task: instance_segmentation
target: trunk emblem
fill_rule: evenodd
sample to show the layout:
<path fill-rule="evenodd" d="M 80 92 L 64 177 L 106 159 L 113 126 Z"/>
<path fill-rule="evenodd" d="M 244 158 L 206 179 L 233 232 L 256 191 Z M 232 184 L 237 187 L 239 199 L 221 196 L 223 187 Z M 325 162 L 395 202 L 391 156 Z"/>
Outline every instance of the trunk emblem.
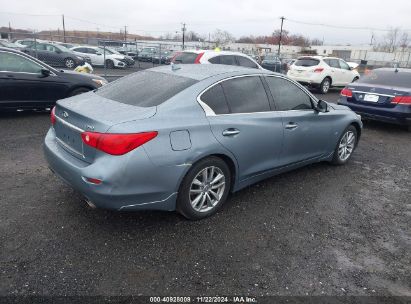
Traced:
<path fill-rule="evenodd" d="M 65 111 L 63 111 L 62 114 L 63 117 L 66 118 L 70 115 Z"/>
<path fill-rule="evenodd" d="M 93 130 L 94 130 L 94 126 L 88 125 L 86 125 L 86 129 Z"/>
<path fill-rule="evenodd" d="M 370 90 L 371 92 L 375 92 L 376 89 L 375 88 L 371 88 Z"/>

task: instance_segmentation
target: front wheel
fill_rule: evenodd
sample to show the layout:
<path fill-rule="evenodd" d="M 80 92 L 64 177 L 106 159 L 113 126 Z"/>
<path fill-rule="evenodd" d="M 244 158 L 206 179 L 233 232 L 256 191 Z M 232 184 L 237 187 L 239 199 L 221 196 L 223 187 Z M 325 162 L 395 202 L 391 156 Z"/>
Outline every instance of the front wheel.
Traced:
<path fill-rule="evenodd" d="M 342 165 L 346 163 L 350 158 L 356 146 L 357 142 L 357 130 L 353 125 L 349 125 L 345 130 L 337 144 L 337 145 L 334 152 L 334 156 L 332 162 L 333 164 L 338 165 Z"/>
<path fill-rule="evenodd" d="M 177 209 L 185 218 L 193 220 L 197 220 L 205 218 L 217 212 L 220 207 L 226 200 L 230 189 L 231 181 L 231 174 L 228 166 L 222 159 L 215 157 L 209 157 L 194 164 L 183 180 L 177 198 Z"/>
<path fill-rule="evenodd" d="M 64 63 L 67 68 L 71 69 L 75 67 L 75 63 L 73 59 L 71 58 L 66 58 L 64 62 Z"/>

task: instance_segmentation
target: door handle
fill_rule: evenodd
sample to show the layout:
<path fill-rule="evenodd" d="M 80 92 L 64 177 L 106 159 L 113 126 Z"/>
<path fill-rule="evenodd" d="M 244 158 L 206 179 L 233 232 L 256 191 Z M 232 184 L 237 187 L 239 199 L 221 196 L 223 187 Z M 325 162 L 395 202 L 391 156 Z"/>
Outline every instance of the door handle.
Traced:
<path fill-rule="evenodd" d="M 298 125 L 292 122 L 290 122 L 284 127 L 287 129 L 291 129 L 289 130 L 295 129 L 299 126 Z"/>
<path fill-rule="evenodd" d="M 227 129 L 222 132 L 222 135 L 225 136 L 233 136 L 239 134 L 240 132 L 239 130 L 234 128 L 229 128 L 231 129 Z"/>

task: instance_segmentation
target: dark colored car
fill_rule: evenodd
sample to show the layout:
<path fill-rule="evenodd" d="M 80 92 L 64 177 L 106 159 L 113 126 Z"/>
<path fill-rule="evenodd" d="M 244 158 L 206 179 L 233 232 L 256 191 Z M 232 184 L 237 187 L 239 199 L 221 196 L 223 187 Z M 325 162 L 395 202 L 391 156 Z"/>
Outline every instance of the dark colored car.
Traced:
<path fill-rule="evenodd" d="M 79 73 L 72 71 L 59 71 L 34 58 L 22 52 L 6 48 L 0 48 L 0 110 L 15 109 L 33 109 L 48 108 L 53 106 L 57 100 L 96 89 L 107 83 L 104 78 L 91 74 Z"/>
<path fill-rule="evenodd" d="M 73 69 L 79 65 L 83 65 L 86 61 L 90 63 L 90 60 L 85 57 L 77 55 L 73 52 L 65 47 L 61 45 L 48 43 L 37 43 L 24 48 L 22 51 L 52 66 L 59 67 L 65 67 L 71 69 Z"/>
<path fill-rule="evenodd" d="M 276 72 L 281 72 L 282 67 L 282 63 L 280 59 L 277 55 L 271 54 L 267 54 L 262 61 L 261 64 L 262 67 L 268 70 Z"/>
<path fill-rule="evenodd" d="M 407 126 L 411 132 L 411 69 L 381 68 L 372 71 L 367 75 L 361 78 L 355 82 L 348 85 L 341 91 L 341 96 L 338 102 L 339 104 L 347 106 L 360 115 L 365 118 L 403 125 Z"/>
<path fill-rule="evenodd" d="M 162 51 L 161 54 L 161 58 L 160 60 L 160 56 L 157 52 L 152 58 L 152 62 L 156 64 L 168 64 L 170 63 L 172 58 L 173 58 L 175 54 L 173 52 L 169 51 Z"/>
<path fill-rule="evenodd" d="M 148 48 L 143 48 L 141 52 L 139 52 L 138 56 L 138 60 L 141 61 L 151 62 L 153 58 L 153 57 L 158 51 L 156 48 L 152 47 L 146 47 Z"/>

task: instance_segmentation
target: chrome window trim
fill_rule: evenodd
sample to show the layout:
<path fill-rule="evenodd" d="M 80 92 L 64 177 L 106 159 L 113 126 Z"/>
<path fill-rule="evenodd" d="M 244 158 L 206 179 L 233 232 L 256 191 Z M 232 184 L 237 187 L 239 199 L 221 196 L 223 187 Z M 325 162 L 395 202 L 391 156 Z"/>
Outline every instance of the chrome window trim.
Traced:
<path fill-rule="evenodd" d="M 86 131 L 66 121 L 59 117 L 60 116 L 55 115 L 56 119 L 60 122 L 68 127 L 77 131 L 81 133 Z"/>
<path fill-rule="evenodd" d="M 214 116 L 240 115 L 258 114 L 265 113 L 279 112 L 302 111 L 310 111 L 315 109 L 295 110 L 275 110 L 259 112 L 232 113 L 222 114 L 216 114 L 206 103 L 201 100 L 201 96 L 207 91 L 213 87 L 223 82 L 231 79 L 247 77 L 274 77 L 283 79 L 290 82 L 294 84 L 301 90 L 310 97 L 310 98 L 314 103 L 318 103 L 318 99 L 313 95 L 299 83 L 287 78 L 287 77 L 281 75 L 265 74 L 245 74 L 243 75 L 238 75 L 219 80 L 201 91 L 198 95 L 196 99 L 197 101 L 204 111 L 207 117 Z"/>
<path fill-rule="evenodd" d="M 39 63 L 35 61 L 34 61 L 30 58 L 17 53 L 12 52 L 5 50 L 4 51 L 0 51 L 2 52 L 11 54 L 19 56 L 22 58 L 26 59 L 32 62 L 37 65 L 41 66 L 43 68 L 47 68 L 45 67 Z M 41 75 L 41 73 L 37 73 L 23 72 L 17 72 L 4 70 L 0 70 L 0 72 L 16 73 L 23 74 L 37 75 Z M 50 71 L 50 76 L 57 76 L 51 69 Z M 48 67 L 47 69 L 49 70 Z"/>
<path fill-rule="evenodd" d="M 357 91 L 353 91 L 353 93 L 356 93 L 367 94 L 380 96 L 391 97 L 395 97 L 395 95 L 382 94 L 378 93 L 371 92 Z"/>

